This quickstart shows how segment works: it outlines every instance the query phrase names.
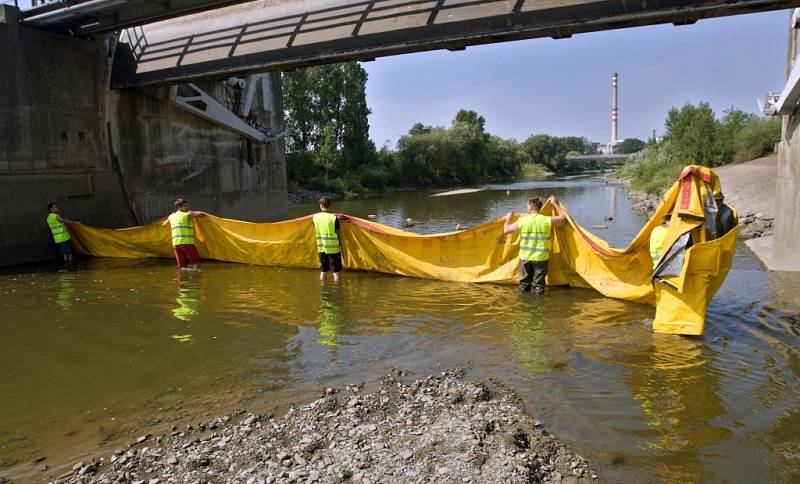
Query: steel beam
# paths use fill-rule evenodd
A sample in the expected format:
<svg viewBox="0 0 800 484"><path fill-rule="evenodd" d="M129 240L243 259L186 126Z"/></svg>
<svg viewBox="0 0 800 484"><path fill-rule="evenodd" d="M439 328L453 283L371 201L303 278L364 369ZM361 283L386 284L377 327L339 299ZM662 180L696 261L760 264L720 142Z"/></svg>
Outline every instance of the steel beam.
<svg viewBox="0 0 800 484"><path fill-rule="evenodd" d="M188 83L171 87L169 97L170 101L177 106L189 112L209 121L222 126L242 135L258 143L265 143L273 139L257 129L249 125L211 96L192 83Z"/></svg>

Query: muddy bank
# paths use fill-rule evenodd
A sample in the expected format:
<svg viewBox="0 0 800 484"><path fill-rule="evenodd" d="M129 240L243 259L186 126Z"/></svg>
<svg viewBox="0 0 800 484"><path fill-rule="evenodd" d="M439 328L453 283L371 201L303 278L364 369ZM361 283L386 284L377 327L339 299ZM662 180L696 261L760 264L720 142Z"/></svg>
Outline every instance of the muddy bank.
<svg viewBox="0 0 800 484"><path fill-rule="evenodd" d="M402 372L396 370L381 380L379 389L365 395L358 386L350 385L340 390L326 389L320 398L306 405L291 408L283 418L238 412L161 436L143 435L127 448L101 458L75 464L73 470L59 477L56 482L82 483L97 482L245 482L250 483L293 482L528 482L591 482L596 476L587 462L542 429L540 423L528 414L518 395L498 381L466 381L463 371L455 370L405 384Z"/></svg>

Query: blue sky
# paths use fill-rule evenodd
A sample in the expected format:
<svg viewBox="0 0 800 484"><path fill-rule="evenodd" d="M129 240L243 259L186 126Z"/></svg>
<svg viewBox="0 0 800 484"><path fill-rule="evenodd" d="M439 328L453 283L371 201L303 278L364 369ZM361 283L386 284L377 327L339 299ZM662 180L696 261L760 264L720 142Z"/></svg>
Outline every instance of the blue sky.
<svg viewBox="0 0 800 484"><path fill-rule="evenodd" d="M388 139L392 144L416 122L432 125L449 125L458 108L473 109L485 117L487 130L492 133L521 141L533 133L585 136L593 141L607 142L610 137L611 74L615 71L620 74L619 137L648 137L653 129L662 131L666 111L672 106L707 101L718 114L732 105L749 112L757 112L756 99L769 90L782 90L785 78L789 11L772 12L705 20L686 26L663 25L577 35L565 40L539 39L472 47L460 52L438 51L383 58L363 64L368 72L367 99L372 112L370 119L370 135L379 147Z"/></svg>

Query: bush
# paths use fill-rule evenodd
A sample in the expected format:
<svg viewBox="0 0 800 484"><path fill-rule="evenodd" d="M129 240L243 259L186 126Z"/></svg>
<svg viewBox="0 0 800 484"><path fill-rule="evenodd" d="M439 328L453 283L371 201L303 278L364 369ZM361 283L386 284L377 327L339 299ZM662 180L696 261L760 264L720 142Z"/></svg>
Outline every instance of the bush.
<svg viewBox="0 0 800 484"><path fill-rule="evenodd" d="M631 159L617 172L617 176L631 180L631 185L634 189L653 194L660 193L671 185L676 179L685 164L676 152L670 141L664 141L658 144L652 144Z"/></svg>
<svg viewBox="0 0 800 484"><path fill-rule="evenodd" d="M743 128L736 135L734 139L734 144L735 150L734 161L745 161L768 155L774 152L775 144L779 142L781 137L781 119L778 117L764 119L756 118L748 121Z"/></svg>

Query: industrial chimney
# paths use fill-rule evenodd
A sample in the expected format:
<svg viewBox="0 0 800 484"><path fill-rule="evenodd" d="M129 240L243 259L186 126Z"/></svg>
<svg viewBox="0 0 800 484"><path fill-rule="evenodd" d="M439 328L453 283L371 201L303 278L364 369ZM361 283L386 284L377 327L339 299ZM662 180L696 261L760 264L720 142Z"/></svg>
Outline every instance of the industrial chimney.
<svg viewBox="0 0 800 484"><path fill-rule="evenodd" d="M618 99L618 75L615 71L612 78L612 100L611 123L611 150L613 154L613 148L617 142L617 133L618 111L617 103Z"/></svg>

